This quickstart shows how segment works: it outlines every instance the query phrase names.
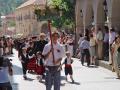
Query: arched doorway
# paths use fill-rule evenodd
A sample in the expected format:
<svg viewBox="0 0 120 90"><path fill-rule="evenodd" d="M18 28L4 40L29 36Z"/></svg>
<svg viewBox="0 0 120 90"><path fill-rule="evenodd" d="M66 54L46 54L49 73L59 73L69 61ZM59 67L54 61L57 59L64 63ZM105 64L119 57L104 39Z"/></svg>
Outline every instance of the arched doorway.
<svg viewBox="0 0 120 90"><path fill-rule="evenodd" d="M85 1L85 6L83 10L83 14L84 14L83 19L84 29L84 33L86 28L89 29L93 26L92 25L93 21L94 23L94 13L93 9L92 2L87 1L86 3Z"/></svg>
<svg viewBox="0 0 120 90"><path fill-rule="evenodd" d="M106 18L108 16L105 16L104 5L103 4L104 0L99 0L97 9L96 20L96 27L99 28L97 27L103 28L104 24L105 26Z"/></svg>

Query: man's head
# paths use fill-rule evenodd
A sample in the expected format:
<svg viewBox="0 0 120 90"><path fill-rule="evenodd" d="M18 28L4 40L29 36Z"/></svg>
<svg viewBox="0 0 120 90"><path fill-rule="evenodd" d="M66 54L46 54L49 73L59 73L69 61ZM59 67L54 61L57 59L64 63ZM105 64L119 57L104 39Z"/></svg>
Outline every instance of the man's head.
<svg viewBox="0 0 120 90"><path fill-rule="evenodd" d="M67 58L68 57L70 57L70 52L68 50L66 53Z"/></svg>
<svg viewBox="0 0 120 90"><path fill-rule="evenodd" d="M44 33L40 33L40 40L44 40L46 36Z"/></svg>
<svg viewBox="0 0 120 90"><path fill-rule="evenodd" d="M53 43L56 43L59 37L59 33L56 31L54 32L52 32L52 37Z"/></svg>

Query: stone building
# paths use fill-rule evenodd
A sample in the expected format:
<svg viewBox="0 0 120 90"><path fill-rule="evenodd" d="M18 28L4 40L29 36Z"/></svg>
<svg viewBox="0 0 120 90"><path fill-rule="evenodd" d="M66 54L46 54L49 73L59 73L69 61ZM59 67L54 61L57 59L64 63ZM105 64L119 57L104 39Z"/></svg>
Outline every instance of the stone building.
<svg viewBox="0 0 120 90"><path fill-rule="evenodd" d="M105 25L106 24L110 27L115 27L117 31L118 30L120 29L120 14L119 10L120 8L119 3L120 5L120 0L76 0L76 23L77 31L79 32L83 32L82 30L86 29L84 28L88 28L93 24L94 24L97 30L97 27L101 27ZM106 21L105 19L106 17Z"/></svg>
<svg viewBox="0 0 120 90"><path fill-rule="evenodd" d="M98 27L102 28L102 29L104 32L103 27L105 25L106 25L110 28L113 27L117 30L115 31L119 31L120 29L120 11L119 13L120 7L120 0L76 0L76 28L77 36L79 36L78 34L82 32L83 33L87 27L88 28L89 28L94 25L95 27L96 32L98 28ZM100 59L102 56L102 51L101 54Z"/></svg>
<svg viewBox="0 0 120 90"><path fill-rule="evenodd" d="M39 34L41 32L41 28L42 26L41 27L42 23L45 24L43 23L45 22L40 23L42 22L38 22L36 18L36 16L34 12L36 7L41 9L41 10L45 9L46 1L44 0L29 0L27 1L21 5L17 8L16 9L15 16L16 14L16 34L23 34L24 38L26 36L30 36ZM43 27L46 26L44 25L43 25ZM44 29L46 28L42 28Z"/></svg>
<svg viewBox="0 0 120 90"><path fill-rule="evenodd" d="M14 26L16 25L12 25L16 23L14 23L15 21L15 14L14 13L10 13L10 14L3 16L1 16L2 25L0 33L1 32L0 36L1 34L1 36L6 35L13 36L15 33L15 27Z"/></svg>

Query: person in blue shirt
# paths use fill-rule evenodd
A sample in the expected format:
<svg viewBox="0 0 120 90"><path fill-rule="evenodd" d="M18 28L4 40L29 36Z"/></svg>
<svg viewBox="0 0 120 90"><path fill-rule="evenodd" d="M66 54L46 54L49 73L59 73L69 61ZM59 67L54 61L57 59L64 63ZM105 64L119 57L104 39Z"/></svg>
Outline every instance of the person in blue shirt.
<svg viewBox="0 0 120 90"><path fill-rule="evenodd" d="M89 47L90 49L90 44L86 36L85 36L83 41L82 41L80 45L81 51L81 56L82 54L81 59L81 64L84 65L84 59L86 56L87 66L91 65L90 64L90 54Z"/></svg>

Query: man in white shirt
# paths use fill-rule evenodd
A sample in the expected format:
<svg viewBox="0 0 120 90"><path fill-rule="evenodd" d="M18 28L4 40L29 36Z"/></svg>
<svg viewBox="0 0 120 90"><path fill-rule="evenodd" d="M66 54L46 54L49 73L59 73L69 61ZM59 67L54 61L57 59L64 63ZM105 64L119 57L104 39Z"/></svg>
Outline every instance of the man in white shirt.
<svg viewBox="0 0 120 90"><path fill-rule="evenodd" d="M62 58L64 54L64 50L62 46L58 43L58 38L59 34L57 32L53 32L52 34L53 48L52 50L51 41L47 44L45 46L43 50L42 55L43 55L45 59L46 73L46 90L51 90L52 84L53 82L54 86L54 90L60 90L60 70L57 69L60 67L60 66ZM54 54L54 58L53 56Z"/></svg>
<svg viewBox="0 0 120 90"><path fill-rule="evenodd" d="M101 28L98 28L98 32L96 36L98 48L98 59L102 59L103 57L103 34Z"/></svg>

